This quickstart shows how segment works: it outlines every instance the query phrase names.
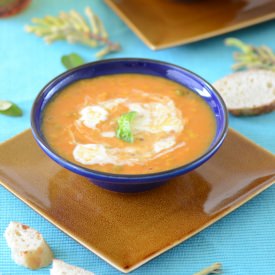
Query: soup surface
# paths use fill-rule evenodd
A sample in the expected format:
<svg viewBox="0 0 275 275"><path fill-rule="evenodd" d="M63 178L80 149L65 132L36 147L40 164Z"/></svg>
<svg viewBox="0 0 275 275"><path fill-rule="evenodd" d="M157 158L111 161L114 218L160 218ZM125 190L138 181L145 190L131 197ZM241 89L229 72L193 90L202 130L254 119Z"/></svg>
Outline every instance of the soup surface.
<svg viewBox="0 0 275 275"><path fill-rule="evenodd" d="M50 146L62 157L81 166L103 172L125 174L142 174L153 173L167 170L181 166L193 160L204 153L210 145L215 134L216 126L214 115L208 105L198 95L177 83L160 77L137 74L118 74L77 81L67 87L50 102L44 111L42 125L42 131Z"/></svg>

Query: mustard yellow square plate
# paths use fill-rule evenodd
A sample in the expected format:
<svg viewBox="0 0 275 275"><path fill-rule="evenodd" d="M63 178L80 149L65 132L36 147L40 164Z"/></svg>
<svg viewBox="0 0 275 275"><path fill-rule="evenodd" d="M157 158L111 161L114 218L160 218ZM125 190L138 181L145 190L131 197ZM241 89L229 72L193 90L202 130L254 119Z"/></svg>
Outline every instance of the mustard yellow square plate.
<svg viewBox="0 0 275 275"><path fill-rule="evenodd" d="M52 223L84 246L121 271L127 273L187 239L223 217L249 200L270 186L275 180L275 157L269 153L235 132L230 130L224 143L218 152L211 159L198 169L183 176L179 177L156 189L142 193L130 194L119 194L102 189L92 184L86 179L65 170L48 158L36 144L29 130L0 145L0 183L7 189Z"/></svg>
<svg viewBox="0 0 275 275"><path fill-rule="evenodd" d="M104 0L143 41L146 45L155 50L192 42L211 37L249 26L275 18L275 0L267 0L263 1L259 0L186 0Z"/></svg>

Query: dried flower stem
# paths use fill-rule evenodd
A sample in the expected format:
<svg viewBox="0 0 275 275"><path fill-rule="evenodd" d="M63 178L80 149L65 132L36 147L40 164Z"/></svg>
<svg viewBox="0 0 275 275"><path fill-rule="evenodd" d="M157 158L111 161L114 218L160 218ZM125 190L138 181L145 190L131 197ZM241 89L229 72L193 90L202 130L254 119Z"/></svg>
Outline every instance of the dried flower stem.
<svg viewBox="0 0 275 275"><path fill-rule="evenodd" d="M108 35L102 22L99 18L91 9L92 8L86 7L85 11L88 21L88 23L79 13L74 10L67 13L62 11L57 17L51 16L46 16L43 18L33 18L32 22L36 25L34 25L25 27L25 31L34 33L35 35L43 37L46 43L51 43L58 40L65 40L70 43L77 43L85 45L92 47L105 46L96 55L96 57L101 58L110 53L115 52L120 50L120 45L111 41L108 37Z"/></svg>
<svg viewBox="0 0 275 275"><path fill-rule="evenodd" d="M221 274L221 270L222 266L220 263L215 263L210 266L192 275L202 275L217 274Z"/></svg>
<svg viewBox="0 0 275 275"><path fill-rule="evenodd" d="M96 35L100 32L99 31L97 21L97 16L95 15L91 9L87 8L86 7L85 12L90 22L90 24L92 28L93 33Z"/></svg>
<svg viewBox="0 0 275 275"><path fill-rule="evenodd" d="M252 69L265 69L275 71L275 55L270 48L264 45L262 46L256 47L245 43L238 39L234 38L229 38L225 40L225 44L229 46L233 46L238 48L242 51L240 52L235 52L233 56L236 62L232 67L233 70Z"/></svg>

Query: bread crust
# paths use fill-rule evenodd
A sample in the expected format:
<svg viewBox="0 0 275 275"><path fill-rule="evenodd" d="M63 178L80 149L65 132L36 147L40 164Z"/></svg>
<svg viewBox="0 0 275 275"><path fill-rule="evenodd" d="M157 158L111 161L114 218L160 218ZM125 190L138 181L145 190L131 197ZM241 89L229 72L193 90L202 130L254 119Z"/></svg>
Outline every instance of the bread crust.
<svg viewBox="0 0 275 275"><path fill-rule="evenodd" d="M275 110L275 101L272 102L272 103L260 106L252 107L253 108L249 108L229 109L228 107L228 111L232 114L236 116L251 116L260 115L262 114L271 112Z"/></svg>

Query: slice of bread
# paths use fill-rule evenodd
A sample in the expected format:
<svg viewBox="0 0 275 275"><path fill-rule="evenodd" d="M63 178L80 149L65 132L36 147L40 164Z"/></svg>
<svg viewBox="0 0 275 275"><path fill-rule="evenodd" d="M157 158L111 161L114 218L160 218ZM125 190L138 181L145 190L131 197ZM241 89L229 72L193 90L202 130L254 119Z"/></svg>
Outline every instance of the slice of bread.
<svg viewBox="0 0 275 275"><path fill-rule="evenodd" d="M234 73L223 78L212 84L217 90L223 98L228 109L228 111L237 116L244 115L257 115L275 110L275 72L270 71L266 70L248 70Z"/></svg>
<svg viewBox="0 0 275 275"><path fill-rule="evenodd" d="M93 275L95 274L91 272L75 266L68 264L63 261L56 259L54 259L53 262L52 268L50 271L50 275Z"/></svg>
<svg viewBox="0 0 275 275"><path fill-rule="evenodd" d="M26 225L16 222L11 222L8 226L4 234L8 245L10 247L13 260L18 264L26 267L32 269L38 269L42 267L48 266L52 262L53 256L52 252L40 233L34 229Z"/></svg>

